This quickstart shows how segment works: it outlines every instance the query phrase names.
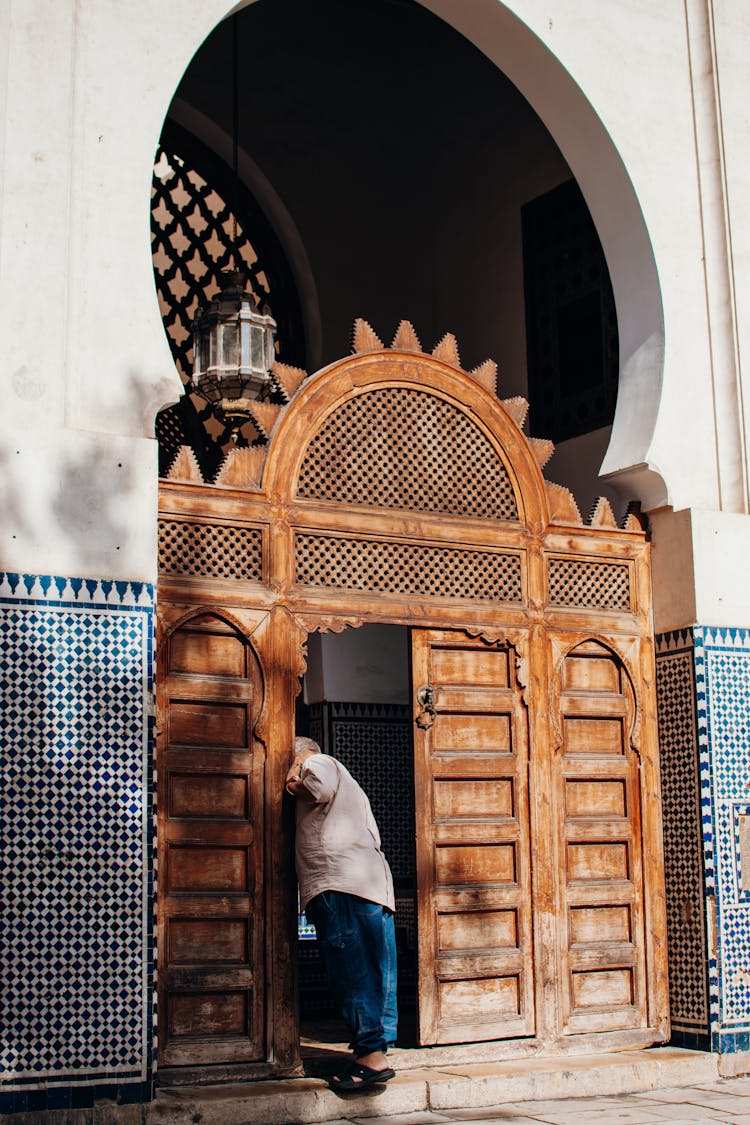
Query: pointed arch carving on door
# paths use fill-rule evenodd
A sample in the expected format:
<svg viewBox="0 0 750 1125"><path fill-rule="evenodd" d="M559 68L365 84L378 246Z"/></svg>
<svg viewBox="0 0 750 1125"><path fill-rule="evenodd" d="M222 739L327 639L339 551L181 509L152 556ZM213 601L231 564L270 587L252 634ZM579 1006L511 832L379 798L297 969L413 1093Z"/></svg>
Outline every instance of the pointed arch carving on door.
<svg viewBox="0 0 750 1125"><path fill-rule="evenodd" d="M627 745L640 757L640 734L642 703L638 685L642 675L638 668L640 653L636 638L610 637L600 634L574 638L562 638L552 635L550 639L553 667L549 688L550 706L549 712L557 750L563 746L564 734L560 724L561 696L564 690L566 663L572 658L595 659L597 655L612 662L622 673L626 686L624 690L631 697L628 709L628 728Z"/></svg>

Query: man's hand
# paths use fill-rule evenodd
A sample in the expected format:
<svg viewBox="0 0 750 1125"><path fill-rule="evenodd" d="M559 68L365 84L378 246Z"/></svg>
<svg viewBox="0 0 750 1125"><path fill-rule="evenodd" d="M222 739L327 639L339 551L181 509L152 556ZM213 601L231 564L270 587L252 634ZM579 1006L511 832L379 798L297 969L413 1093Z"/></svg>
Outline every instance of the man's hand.
<svg viewBox="0 0 750 1125"><path fill-rule="evenodd" d="M295 797L300 796L312 800L312 796L301 779L302 761L296 758L286 776L285 783L285 789L288 794Z"/></svg>

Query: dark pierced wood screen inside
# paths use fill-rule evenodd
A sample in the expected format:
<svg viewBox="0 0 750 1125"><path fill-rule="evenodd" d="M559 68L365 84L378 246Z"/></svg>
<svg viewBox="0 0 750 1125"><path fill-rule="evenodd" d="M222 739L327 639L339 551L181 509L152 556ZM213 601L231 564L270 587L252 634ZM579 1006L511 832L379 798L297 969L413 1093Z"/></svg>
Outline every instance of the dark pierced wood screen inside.
<svg viewBox="0 0 750 1125"><path fill-rule="evenodd" d="M276 376L288 400L265 411L268 447L235 450L225 457L214 484L205 481L192 451L183 449L160 488L160 775L182 769L204 780L202 813L190 816L189 848L234 850L243 831L248 886L212 902L208 888L182 905L169 886L160 908L165 927L175 918L243 919L243 949L222 926L222 975L216 975L216 947L185 926L177 949L196 980L216 981L214 1036L183 1019L185 983L167 942L162 1022L179 1032L180 1048L163 1047L163 1074L194 1080L201 1065L211 1074L294 1073L299 1061L293 971L296 913L290 814L281 794L294 733L295 704L309 633L384 621L411 627L413 793L392 795L414 809L417 846L418 1032L422 1044L496 1040L508 1057L632 1048L668 1038L658 767L653 692L649 549L642 525L633 513L619 527L607 502L600 501L585 526L571 496L541 475L551 445L523 434L524 402L497 400L493 365L463 372L452 336L425 355L410 325L401 325L389 350L362 321L355 332L355 354L312 377L279 365ZM240 707L247 725L242 746L215 746L194 710L187 749L170 736L188 699ZM246 779L250 816L235 819L218 811L228 776ZM245 676L216 670L229 636L245 645ZM202 637L189 673L172 665L175 638ZM176 841L166 789L160 824L160 856L169 857ZM231 867L228 850L206 869ZM236 892L255 905L241 916ZM237 980L248 981L240 1011Z"/></svg>
<svg viewBox="0 0 750 1125"><path fill-rule="evenodd" d="M164 328L178 372L185 383L191 377L193 366L192 322L198 307L205 307L221 288L222 273L237 268L243 271L246 284L261 306L270 304L277 324L277 353L280 360L292 364L305 364L306 345L303 315L293 275L279 240L255 199L224 162L192 134L171 120L164 127L155 162L151 192L151 239L154 276ZM206 479L214 479L231 436L207 411L205 402L196 394L187 394L176 404L160 411L156 423L161 475L166 473L182 443L191 445ZM257 435L246 426L242 436L251 442Z"/></svg>

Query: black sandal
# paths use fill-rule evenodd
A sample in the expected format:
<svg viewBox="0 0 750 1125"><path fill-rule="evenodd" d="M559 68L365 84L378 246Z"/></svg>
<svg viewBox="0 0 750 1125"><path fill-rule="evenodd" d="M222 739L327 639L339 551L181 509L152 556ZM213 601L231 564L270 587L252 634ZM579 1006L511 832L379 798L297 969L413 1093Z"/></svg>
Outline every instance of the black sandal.
<svg viewBox="0 0 750 1125"><path fill-rule="evenodd" d="M330 1089L351 1092L379 1083L385 1083L395 1076L395 1071L389 1068L377 1070L355 1062L344 1076L333 1076L328 1083Z"/></svg>

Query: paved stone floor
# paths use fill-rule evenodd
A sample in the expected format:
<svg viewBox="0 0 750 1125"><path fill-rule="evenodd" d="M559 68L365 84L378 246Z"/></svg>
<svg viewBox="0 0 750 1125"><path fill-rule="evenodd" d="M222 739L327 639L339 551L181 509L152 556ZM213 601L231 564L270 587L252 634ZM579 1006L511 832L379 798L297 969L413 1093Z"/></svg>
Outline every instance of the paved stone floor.
<svg viewBox="0 0 750 1125"><path fill-rule="evenodd" d="M660 1123L700 1125L750 1125L750 1077L719 1080L696 1087L665 1088L624 1095L573 1099L509 1103L491 1107L429 1111L382 1116L344 1116L325 1125L455 1125L504 1125L507 1121L519 1125L656 1125Z"/></svg>

